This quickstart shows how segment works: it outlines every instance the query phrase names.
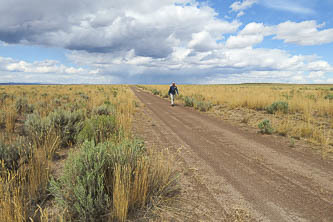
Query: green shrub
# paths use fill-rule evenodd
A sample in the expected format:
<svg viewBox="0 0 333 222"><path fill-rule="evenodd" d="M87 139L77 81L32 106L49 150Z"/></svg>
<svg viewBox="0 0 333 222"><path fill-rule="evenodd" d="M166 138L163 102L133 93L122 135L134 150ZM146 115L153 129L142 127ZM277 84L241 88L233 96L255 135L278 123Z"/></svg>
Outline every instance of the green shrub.
<svg viewBox="0 0 333 222"><path fill-rule="evenodd" d="M160 95L161 94L159 90L155 89L153 89L152 92L154 95Z"/></svg>
<svg viewBox="0 0 333 222"><path fill-rule="evenodd" d="M104 103L106 105L111 105L111 101L109 100L105 100Z"/></svg>
<svg viewBox="0 0 333 222"><path fill-rule="evenodd" d="M107 147L103 144L95 146L93 142L87 142L82 145L81 151L71 154L66 162L63 174L59 179L59 181L51 180L50 187L50 191L54 196L57 203L61 208L66 209L69 213L68 217L80 221L102 221L103 215L107 214L107 210L110 205L111 198L106 192L106 188L104 184L105 178L105 172L108 166Z"/></svg>
<svg viewBox="0 0 333 222"><path fill-rule="evenodd" d="M0 95L0 103L2 104L7 100L5 99L9 98L9 95L6 93L2 92Z"/></svg>
<svg viewBox="0 0 333 222"><path fill-rule="evenodd" d="M115 109L111 104L107 105L108 104L104 104L94 109L94 113L98 115L110 115L115 113Z"/></svg>
<svg viewBox="0 0 333 222"><path fill-rule="evenodd" d="M17 141L11 144L6 144L1 141L0 142L0 163L2 163L6 170L16 170L19 168L20 164L24 163L30 153L30 149L27 142L24 138L19 138ZM0 168L1 170L1 166L0 164Z"/></svg>
<svg viewBox="0 0 333 222"><path fill-rule="evenodd" d="M19 154L19 150L14 146L5 144L0 141L0 162L4 164L5 169L10 170L14 170L18 169L20 156ZM0 168L1 169L1 165ZM0 171L1 173L1 170Z"/></svg>
<svg viewBox="0 0 333 222"><path fill-rule="evenodd" d="M329 94L325 96L324 99L331 100L333 100L333 94Z"/></svg>
<svg viewBox="0 0 333 222"><path fill-rule="evenodd" d="M259 128L261 133L264 134L272 134L274 131L274 129L273 129L269 120L266 119L264 120L263 121L259 123L258 128Z"/></svg>
<svg viewBox="0 0 333 222"><path fill-rule="evenodd" d="M59 109L49 114L48 118L50 122L52 127L56 130L61 139L61 146L68 146L74 144L75 144L77 135L78 135L82 128L83 127L84 117L83 113L79 111L70 112L65 110Z"/></svg>
<svg viewBox="0 0 333 222"><path fill-rule="evenodd" d="M33 105L32 104L28 104L28 100L25 98L20 98L16 101L15 105L16 111L18 114L28 113L32 113L34 109Z"/></svg>
<svg viewBox="0 0 333 222"><path fill-rule="evenodd" d="M108 211L111 206L113 187L113 179L114 171L117 165L131 164L134 171L138 158L144 154L144 148L141 142L135 141L126 141L118 145L111 143L101 143L97 145L88 141L84 143L79 151L71 154L66 162L64 172L58 181L52 180L50 188L51 193L53 194L58 205L69 212L69 217L81 221L102 221L103 215L107 215Z"/></svg>
<svg viewBox="0 0 333 222"><path fill-rule="evenodd" d="M59 106L61 106L61 100L59 98L55 98L53 101L54 105Z"/></svg>
<svg viewBox="0 0 333 222"><path fill-rule="evenodd" d="M199 110L203 112L205 112L209 110L212 106L213 105L209 102L204 101L200 100L199 101L195 100L194 103L194 107Z"/></svg>
<svg viewBox="0 0 333 222"><path fill-rule="evenodd" d="M68 213L64 217L69 221L108 221L110 218L113 221L125 221L127 217L127 213L134 213L139 210L146 207L150 209L162 202L163 198L169 200L179 192L177 184L176 175L160 162L160 157L154 158L148 155L141 141L133 140L126 140L119 143L106 142L95 145L95 143L86 141L76 152L71 153L66 161L63 174L57 181L53 179L50 184L50 192L55 198L56 203L63 211ZM121 212L117 211L120 207Z"/></svg>
<svg viewBox="0 0 333 222"><path fill-rule="evenodd" d="M81 103L79 102L75 102L73 103L69 103L65 105L66 109L72 112L75 112L81 109L83 108L81 107L85 106Z"/></svg>
<svg viewBox="0 0 333 222"><path fill-rule="evenodd" d="M28 115L24 125L25 132L28 137L36 144L40 146L44 144L45 140L52 130L59 136L60 140L60 145L64 147L75 144L77 136L82 129L84 120L84 116L81 112L77 111L71 112L63 110L57 110L49 114L49 116L45 118L41 118L38 114L34 114Z"/></svg>
<svg viewBox="0 0 333 222"><path fill-rule="evenodd" d="M194 106L194 99L191 97L186 96L184 100L185 106L192 107Z"/></svg>
<svg viewBox="0 0 333 222"><path fill-rule="evenodd" d="M70 100L70 99L69 95L63 95L62 98L65 102L69 102Z"/></svg>
<svg viewBox="0 0 333 222"><path fill-rule="evenodd" d="M24 124L24 129L25 133L30 140L35 144L39 146L43 145L46 139L47 135L51 128L51 123L49 119L45 118L41 118L39 115L34 113L27 116L27 118Z"/></svg>
<svg viewBox="0 0 333 222"><path fill-rule="evenodd" d="M191 97L187 96L185 96L184 101L185 106L194 107L194 108L199 110L203 112L205 112L212 108L212 104L209 102L204 100L204 97L201 95L195 95Z"/></svg>
<svg viewBox="0 0 333 222"><path fill-rule="evenodd" d="M112 93L113 95L113 97L117 97L118 93L115 89Z"/></svg>
<svg viewBox="0 0 333 222"><path fill-rule="evenodd" d="M87 100L89 99L89 96L82 92L78 92L77 95L79 95L82 99Z"/></svg>
<svg viewBox="0 0 333 222"><path fill-rule="evenodd" d="M86 120L82 129L78 135L76 140L80 143L84 142L86 140L91 141L93 140L96 144L102 142L103 142L117 135L116 124L115 116L111 115L105 116L107 115L103 115L99 116L93 116L92 119L88 119Z"/></svg>
<svg viewBox="0 0 333 222"><path fill-rule="evenodd" d="M5 127L6 117L6 113L4 111L0 110L0 128L4 128Z"/></svg>
<svg viewBox="0 0 333 222"><path fill-rule="evenodd" d="M288 113L288 103L283 101L277 101L279 102L274 102L273 104L268 107L267 108L267 112L271 114L273 114L277 112Z"/></svg>

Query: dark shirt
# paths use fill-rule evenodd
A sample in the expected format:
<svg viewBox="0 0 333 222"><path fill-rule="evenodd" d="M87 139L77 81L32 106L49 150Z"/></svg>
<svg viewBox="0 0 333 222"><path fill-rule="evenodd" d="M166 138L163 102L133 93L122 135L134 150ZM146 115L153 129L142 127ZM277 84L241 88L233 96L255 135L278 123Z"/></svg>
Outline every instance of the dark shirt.
<svg viewBox="0 0 333 222"><path fill-rule="evenodd" d="M171 84L168 94L169 96L170 94L175 95L176 93L179 94L178 91L177 86L172 86Z"/></svg>

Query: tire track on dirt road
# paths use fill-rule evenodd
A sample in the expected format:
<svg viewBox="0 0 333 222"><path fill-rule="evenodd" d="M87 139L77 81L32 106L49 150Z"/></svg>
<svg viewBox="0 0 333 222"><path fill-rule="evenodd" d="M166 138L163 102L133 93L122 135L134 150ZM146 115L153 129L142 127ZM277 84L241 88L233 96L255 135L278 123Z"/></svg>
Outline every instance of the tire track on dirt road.
<svg viewBox="0 0 333 222"><path fill-rule="evenodd" d="M240 130L236 127L218 119L181 106L170 107L169 102L133 87L134 93L145 105L149 111L152 119L163 132L171 136L165 136L164 140L169 140L173 143L186 148L186 152L180 154L190 168L196 168L205 186L216 203L220 205L222 211L227 210L231 206L239 206L250 211L255 220L270 221L333 221L333 162L329 160L322 160L318 155L308 151L291 150L286 143L278 139ZM223 214L216 214L214 220L218 220L217 216Z"/></svg>

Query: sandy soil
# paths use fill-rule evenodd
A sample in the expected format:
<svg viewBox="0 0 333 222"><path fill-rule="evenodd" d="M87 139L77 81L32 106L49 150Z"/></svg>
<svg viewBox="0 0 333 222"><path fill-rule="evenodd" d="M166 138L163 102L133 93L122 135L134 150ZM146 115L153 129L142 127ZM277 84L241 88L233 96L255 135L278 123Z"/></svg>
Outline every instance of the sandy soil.
<svg viewBox="0 0 333 222"><path fill-rule="evenodd" d="M150 146L169 148L175 156L175 165L182 173L181 177L182 197L185 201L179 213L179 220L194 221L326 221L333 221L333 161L329 159L322 159L320 155L315 153L311 149L291 148L289 141L281 137L260 135L253 129L236 127L227 122L215 117L207 115L179 105L172 107L167 101L136 88L132 88L135 94L144 105L137 114L133 125L135 133L144 138L146 143Z"/></svg>

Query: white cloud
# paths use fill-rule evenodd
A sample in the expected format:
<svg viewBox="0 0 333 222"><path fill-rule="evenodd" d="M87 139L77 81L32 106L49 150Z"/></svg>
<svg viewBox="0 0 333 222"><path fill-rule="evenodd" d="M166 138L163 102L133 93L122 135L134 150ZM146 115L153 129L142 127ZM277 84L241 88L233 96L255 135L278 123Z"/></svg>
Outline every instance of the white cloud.
<svg viewBox="0 0 333 222"><path fill-rule="evenodd" d="M304 46L309 45L318 45L333 42L333 28L319 31L318 28L322 28L325 24L318 24L313 20L309 21L305 21L297 23L296 22L288 21L277 25L276 30L276 34L275 39L284 40L285 43L293 43Z"/></svg>
<svg viewBox="0 0 333 222"><path fill-rule="evenodd" d="M324 24L319 25L314 21L305 21L297 23L289 21L282 23L275 26L266 26L262 23L257 23L253 22L248 24L235 36L230 36L225 45L229 48L240 48L249 47L262 42L265 36L273 35L273 39L277 39L282 40L286 43L293 43L299 45L305 46L310 45L317 45L329 43L333 42L333 29L327 29L319 31L318 28L323 28Z"/></svg>
<svg viewBox="0 0 333 222"><path fill-rule="evenodd" d="M226 43L226 46L229 48L245 48L259 43L263 41L263 35L239 35L237 36L230 36Z"/></svg>
<svg viewBox="0 0 333 222"><path fill-rule="evenodd" d="M231 11L236 12L238 12L236 17L238 18L244 15L245 14L244 11L245 10L251 7L253 7L251 6L259 1L260 0L244 0L242 1L238 1L234 2L231 6L230 4Z"/></svg>
<svg viewBox="0 0 333 222"><path fill-rule="evenodd" d="M310 72L309 77L311 79L316 79L321 78L325 76L325 72L323 71L313 71L315 72Z"/></svg>
<svg viewBox="0 0 333 222"><path fill-rule="evenodd" d="M321 71L319 70L326 71L333 71L332 67L329 63L325 61L320 60L318 61L314 61L309 63L307 67L309 70L314 71Z"/></svg>
<svg viewBox="0 0 333 222"><path fill-rule="evenodd" d="M24 61L20 61L12 59L13 58L0 57L0 69L1 73L0 78L0 82L35 82L56 83L54 82L62 83L66 83L65 79L76 82L84 79L92 75L89 75L96 70L88 70L81 68L69 67L52 60L38 61L31 63Z"/></svg>
<svg viewBox="0 0 333 222"><path fill-rule="evenodd" d="M70 74L75 74L79 73L81 74L85 72L86 71L82 68L67 67L55 61L48 60L35 62L31 63L24 61L16 61L12 59L8 58L2 58L1 56L0 63L0 69L4 71L16 72L33 73L39 73Z"/></svg>
<svg viewBox="0 0 333 222"><path fill-rule="evenodd" d="M252 22L248 24L240 31L241 36L242 35L253 35L258 34L269 35L273 33L272 27L264 26L264 24L262 23L258 23Z"/></svg>
<svg viewBox="0 0 333 222"><path fill-rule="evenodd" d="M194 49L198 51L206 51L213 50L218 48L218 44L217 44L215 39L211 36L209 32L205 31L201 31L203 32L193 33L192 36L192 40L188 43L188 47Z"/></svg>
<svg viewBox="0 0 333 222"><path fill-rule="evenodd" d="M232 10L232 11L239 12L237 11L242 11L246 9L251 7L254 4L258 2L258 0L245 0L241 1L237 1L233 3L230 7Z"/></svg>
<svg viewBox="0 0 333 222"><path fill-rule="evenodd" d="M273 33L273 31L271 27L267 27L262 24L264 23L255 23L253 22L248 24L241 30L237 36L230 36L226 42L226 46L229 48L243 48L250 47L263 41L264 37Z"/></svg>

